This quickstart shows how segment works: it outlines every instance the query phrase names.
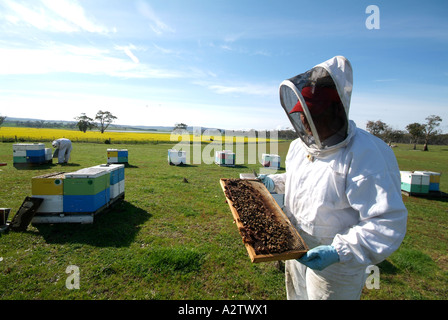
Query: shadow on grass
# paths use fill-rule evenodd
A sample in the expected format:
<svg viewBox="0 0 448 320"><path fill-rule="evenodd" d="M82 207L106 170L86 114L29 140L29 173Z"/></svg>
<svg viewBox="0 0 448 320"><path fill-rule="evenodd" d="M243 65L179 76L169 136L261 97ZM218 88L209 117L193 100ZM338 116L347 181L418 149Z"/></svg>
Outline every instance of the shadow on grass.
<svg viewBox="0 0 448 320"><path fill-rule="evenodd" d="M399 271L397 267L387 260L385 260L378 264L378 266L382 273L393 275L397 274Z"/></svg>
<svg viewBox="0 0 448 320"><path fill-rule="evenodd" d="M412 197L421 198L423 198L434 201L447 202L448 202L448 194L444 192L440 191L430 191L429 193L425 194L408 194L404 193L404 195Z"/></svg>
<svg viewBox="0 0 448 320"><path fill-rule="evenodd" d="M80 165L81 164L73 163L68 163L60 164L56 163L36 164L16 164L18 163L13 164L13 167L18 170L44 170L56 167L56 166L63 167L79 167Z"/></svg>
<svg viewBox="0 0 448 320"><path fill-rule="evenodd" d="M183 167L187 168L192 167L197 167L197 165L187 164L182 163L180 164L169 163L170 166L175 167Z"/></svg>
<svg viewBox="0 0 448 320"><path fill-rule="evenodd" d="M128 247L134 240L142 225L151 217L150 213L131 204L128 202L124 201L117 204L112 208L95 216L93 224L36 224L34 225L47 243L56 244L86 244L98 247Z"/></svg>

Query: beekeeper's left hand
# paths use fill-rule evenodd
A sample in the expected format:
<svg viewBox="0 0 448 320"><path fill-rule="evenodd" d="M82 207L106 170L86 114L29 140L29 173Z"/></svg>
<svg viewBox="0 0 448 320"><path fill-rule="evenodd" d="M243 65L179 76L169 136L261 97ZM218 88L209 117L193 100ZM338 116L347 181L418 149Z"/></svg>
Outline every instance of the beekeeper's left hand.
<svg viewBox="0 0 448 320"><path fill-rule="evenodd" d="M308 267L312 269L320 271L324 269L334 263L339 262L339 256L336 250L333 246L327 245L321 245L310 250L303 256L297 260Z"/></svg>
<svg viewBox="0 0 448 320"><path fill-rule="evenodd" d="M259 174L257 178L262 181L265 186L269 192L273 192L275 188L275 184L273 180L265 174Z"/></svg>

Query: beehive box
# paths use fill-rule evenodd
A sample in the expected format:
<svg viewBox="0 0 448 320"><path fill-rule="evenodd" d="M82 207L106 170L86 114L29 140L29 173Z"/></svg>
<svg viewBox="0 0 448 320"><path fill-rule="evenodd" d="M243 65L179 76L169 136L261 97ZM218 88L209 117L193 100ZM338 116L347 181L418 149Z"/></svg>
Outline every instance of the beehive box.
<svg viewBox="0 0 448 320"><path fill-rule="evenodd" d="M110 186L110 172L102 168L97 168L92 167L88 168L82 169L75 172L65 174L64 187L64 195L94 195L104 190Z"/></svg>
<svg viewBox="0 0 448 320"><path fill-rule="evenodd" d="M409 193L422 194L427 194L429 191L430 178L429 175L422 174L409 171L400 171L401 181L401 190Z"/></svg>
<svg viewBox="0 0 448 320"><path fill-rule="evenodd" d="M68 213L92 213L107 205L110 200L110 188L107 188L93 195L63 195L63 212Z"/></svg>
<svg viewBox="0 0 448 320"><path fill-rule="evenodd" d="M221 179L220 183L238 229L246 248L252 262L262 262L280 260L298 259L308 251L308 247L266 188L261 182L253 180L233 179Z"/></svg>
<svg viewBox="0 0 448 320"><path fill-rule="evenodd" d="M103 164L93 167L96 168L102 168L109 171L110 175L110 196L111 200L114 199L120 195L124 193L124 189L125 171L124 164Z"/></svg>
<svg viewBox="0 0 448 320"><path fill-rule="evenodd" d="M46 156L45 145L42 143L35 143L31 144L22 143L18 144L13 144L13 164L41 164L46 162Z"/></svg>
<svg viewBox="0 0 448 320"><path fill-rule="evenodd" d="M429 177L429 191L440 191L440 181L441 173L429 171L415 171L413 172L417 174L421 174L428 175Z"/></svg>
<svg viewBox="0 0 448 320"><path fill-rule="evenodd" d="M114 163L123 164L128 163L128 150L126 149L107 149L107 163Z"/></svg>
<svg viewBox="0 0 448 320"><path fill-rule="evenodd" d="M36 195L35 198L41 198L44 200L37 210L36 215L42 214L53 213L62 213L64 212L64 208L63 204L64 196L62 195Z"/></svg>
<svg viewBox="0 0 448 320"><path fill-rule="evenodd" d="M63 200L64 212L93 212L99 209L110 201L110 172L103 168L90 167L66 174L64 182L64 198Z"/></svg>
<svg viewBox="0 0 448 320"><path fill-rule="evenodd" d="M186 151L179 151L175 149L169 149L168 152L168 163L171 165L179 165L186 164Z"/></svg>
<svg viewBox="0 0 448 320"><path fill-rule="evenodd" d="M53 156L52 149L50 148L45 148L45 162L50 163L52 163Z"/></svg>
<svg viewBox="0 0 448 320"><path fill-rule="evenodd" d="M216 151L215 154L215 163L221 166L234 166L235 164L235 154L228 150L223 150L225 151Z"/></svg>
<svg viewBox="0 0 448 320"><path fill-rule="evenodd" d="M64 172L59 172L57 173L52 173L39 176L33 177L31 181L32 183L32 195L64 195L64 189L63 189L65 174Z"/></svg>
<svg viewBox="0 0 448 320"><path fill-rule="evenodd" d="M281 159L279 155L273 154L262 154L262 166L275 169L280 169L280 161Z"/></svg>

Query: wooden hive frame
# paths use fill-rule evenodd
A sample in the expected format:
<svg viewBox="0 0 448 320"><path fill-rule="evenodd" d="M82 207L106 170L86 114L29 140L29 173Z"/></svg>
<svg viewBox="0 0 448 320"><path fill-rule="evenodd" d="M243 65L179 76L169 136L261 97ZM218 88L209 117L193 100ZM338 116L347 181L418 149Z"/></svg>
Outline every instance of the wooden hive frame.
<svg viewBox="0 0 448 320"><path fill-rule="evenodd" d="M264 185L258 180L243 179L250 184L259 195L261 199L268 209L275 214L277 221L288 227L293 238L291 240L293 244L295 244L298 249L294 249L280 253L264 254L257 254L254 248L251 244L244 241L242 242L244 243L250 258L253 263L273 261L284 260L297 259L303 256L308 251L308 247L282 210ZM241 232L245 227L241 221L240 216L233 204L233 202L226 196L226 188L227 182L231 179L220 179L220 183L230 209L241 236L244 236Z"/></svg>

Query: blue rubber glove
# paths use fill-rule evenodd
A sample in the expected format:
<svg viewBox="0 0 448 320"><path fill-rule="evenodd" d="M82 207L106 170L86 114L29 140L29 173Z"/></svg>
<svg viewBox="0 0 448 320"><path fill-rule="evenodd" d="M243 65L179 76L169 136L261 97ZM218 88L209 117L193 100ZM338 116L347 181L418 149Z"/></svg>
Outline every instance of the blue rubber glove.
<svg viewBox="0 0 448 320"><path fill-rule="evenodd" d="M274 181L265 174L260 174L259 176L258 174L258 179L260 179L263 183L269 192L273 192L274 191L275 185Z"/></svg>
<svg viewBox="0 0 448 320"><path fill-rule="evenodd" d="M339 256L336 250L333 246L327 245L322 245L314 248L310 250L303 256L297 260L308 267L312 269L320 271L324 269L334 263L339 262Z"/></svg>

